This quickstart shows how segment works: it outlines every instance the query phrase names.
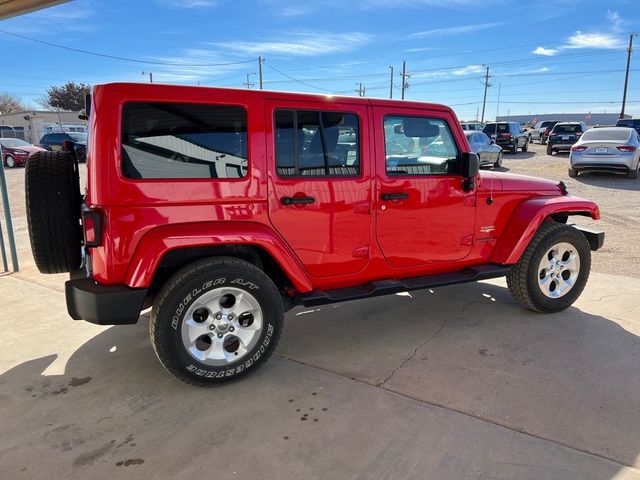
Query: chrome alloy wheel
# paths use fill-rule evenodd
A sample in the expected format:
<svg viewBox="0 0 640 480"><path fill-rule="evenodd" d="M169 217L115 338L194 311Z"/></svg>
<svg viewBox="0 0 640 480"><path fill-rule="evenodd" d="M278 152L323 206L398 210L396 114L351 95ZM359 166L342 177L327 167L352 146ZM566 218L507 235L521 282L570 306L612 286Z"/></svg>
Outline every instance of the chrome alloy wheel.
<svg viewBox="0 0 640 480"><path fill-rule="evenodd" d="M552 246L541 259L538 270L538 285L545 296L552 298L559 298L564 296L572 289L575 284L580 272L580 257L576 248L570 243L562 242Z"/></svg>
<svg viewBox="0 0 640 480"><path fill-rule="evenodd" d="M204 294L195 301L186 312L182 325L181 333L183 345L192 357L202 363L213 366L227 365L240 359L256 345L260 337L263 324L262 310L256 298L245 290L231 287L222 287L210 291Z"/></svg>

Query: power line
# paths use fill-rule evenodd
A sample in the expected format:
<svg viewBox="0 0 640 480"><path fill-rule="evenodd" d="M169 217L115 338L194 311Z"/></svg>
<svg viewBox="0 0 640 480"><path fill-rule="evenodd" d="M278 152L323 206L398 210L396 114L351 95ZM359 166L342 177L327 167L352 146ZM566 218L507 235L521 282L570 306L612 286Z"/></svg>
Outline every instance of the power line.
<svg viewBox="0 0 640 480"><path fill-rule="evenodd" d="M267 62L263 62L266 66L280 74L286 77L295 82L308 86L308 87L327 92L329 92L333 93L333 91L331 90L316 86L306 82L302 80L297 79L279 70L268 63Z"/></svg>
<svg viewBox="0 0 640 480"><path fill-rule="evenodd" d="M171 62L150 61L118 56L85 50L58 44L25 36L0 29L0 33L1 33L33 42L53 47L84 54L105 58L136 63L154 65L174 66L193 67L229 66L254 62L256 59L253 59L235 62L221 63L213 63L195 64Z"/></svg>

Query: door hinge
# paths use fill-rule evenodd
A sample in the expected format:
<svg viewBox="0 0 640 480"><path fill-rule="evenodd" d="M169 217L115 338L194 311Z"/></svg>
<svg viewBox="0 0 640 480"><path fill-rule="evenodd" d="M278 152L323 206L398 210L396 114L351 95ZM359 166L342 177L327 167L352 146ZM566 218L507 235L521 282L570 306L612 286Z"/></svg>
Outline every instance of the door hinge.
<svg viewBox="0 0 640 480"><path fill-rule="evenodd" d="M363 247L358 247L353 250L353 257L358 258L367 258L369 255L369 246L361 246Z"/></svg>

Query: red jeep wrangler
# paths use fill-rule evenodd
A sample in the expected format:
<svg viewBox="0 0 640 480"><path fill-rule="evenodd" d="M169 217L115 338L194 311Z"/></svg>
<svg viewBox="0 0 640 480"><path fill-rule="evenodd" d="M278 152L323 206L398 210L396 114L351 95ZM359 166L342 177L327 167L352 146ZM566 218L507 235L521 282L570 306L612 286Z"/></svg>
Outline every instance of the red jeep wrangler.
<svg viewBox="0 0 640 480"><path fill-rule="evenodd" d="M65 291L70 317L104 325L136 323L141 311L151 306L150 334L157 356L168 371L185 382L208 386L240 377L262 365L274 349L282 332L284 312L298 304L309 306L505 276L512 295L531 311L552 312L567 308L580 296L590 272L590 251L602 246L605 234L567 225L568 216L579 215L599 219L599 209L593 202L569 196L563 183L503 173L479 172L477 155L472 154L454 112L446 106L412 102L196 87L138 84L111 84L94 87L91 99L86 193L80 194L77 163L66 152L41 152L30 158L25 175L31 250L42 273L72 272Z"/></svg>

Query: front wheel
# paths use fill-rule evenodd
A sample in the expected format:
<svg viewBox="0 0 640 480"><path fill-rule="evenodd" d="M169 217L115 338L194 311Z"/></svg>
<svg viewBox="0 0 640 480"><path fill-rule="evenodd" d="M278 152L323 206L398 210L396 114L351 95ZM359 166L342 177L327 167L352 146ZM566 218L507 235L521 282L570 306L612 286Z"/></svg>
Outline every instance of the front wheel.
<svg viewBox="0 0 640 480"><path fill-rule="evenodd" d="M547 155L548 155L552 156L553 154L553 150L551 146L552 145L547 145Z"/></svg>
<svg viewBox="0 0 640 480"><path fill-rule="evenodd" d="M528 309L538 312L556 312L567 308L575 302L582 292L589 277L591 262L591 252L587 239L579 230L561 223L549 222L542 225L519 260L513 267L507 276L507 284L512 296Z"/></svg>
<svg viewBox="0 0 640 480"><path fill-rule="evenodd" d="M9 155L8 154L5 158L5 165L9 168L14 168L16 164L15 165L15 160L13 156Z"/></svg>
<svg viewBox="0 0 640 480"><path fill-rule="evenodd" d="M162 288L153 307L150 323L150 334L155 351L162 365L173 375L184 382L199 386L212 386L239 378L257 369L270 357L280 337L283 326L284 309L282 299L276 286L264 272L248 262L236 258L220 257L200 260L188 265L176 273Z"/></svg>
<svg viewBox="0 0 640 480"><path fill-rule="evenodd" d="M525 142L524 146L522 148L522 152L527 152L528 150L528 142Z"/></svg>
<svg viewBox="0 0 640 480"><path fill-rule="evenodd" d="M503 153L499 152L495 164L494 162L494 167L496 168L500 168L502 165L502 154Z"/></svg>

